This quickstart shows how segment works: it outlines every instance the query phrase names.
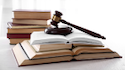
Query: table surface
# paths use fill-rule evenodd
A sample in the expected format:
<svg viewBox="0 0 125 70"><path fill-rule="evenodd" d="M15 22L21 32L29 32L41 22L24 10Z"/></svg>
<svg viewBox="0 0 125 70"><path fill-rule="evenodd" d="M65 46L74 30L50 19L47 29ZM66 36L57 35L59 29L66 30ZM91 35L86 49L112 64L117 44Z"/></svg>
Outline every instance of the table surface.
<svg viewBox="0 0 125 70"><path fill-rule="evenodd" d="M106 47L108 47L113 50L119 53L123 58L107 59L102 60L98 60L82 61L68 62L56 63L46 64L36 65L26 66L18 67L18 65L17 64L14 56L11 49L16 45L11 45L9 44L9 40L6 38L0 38L0 70L84 70L82 69L87 70L125 70L125 57L124 59L125 53L124 44L121 44L113 42L109 40L104 41ZM119 47L120 45L120 49Z"/></svg>

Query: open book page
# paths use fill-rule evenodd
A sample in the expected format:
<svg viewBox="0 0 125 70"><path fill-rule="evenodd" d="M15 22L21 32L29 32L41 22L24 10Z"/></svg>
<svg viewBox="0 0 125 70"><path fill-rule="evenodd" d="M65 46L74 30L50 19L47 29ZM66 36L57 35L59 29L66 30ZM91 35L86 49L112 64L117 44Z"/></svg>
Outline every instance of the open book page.
<svg viewBox="0 0 125 70"><path fill-rule="evenodd" d="M76 54L75 55L83 54L92 53L112 53L113 51L108 48L102 47L93 47L83 46L85 47L81 46L79 46L75 47L72 51Z"/></svg>
<svg viewBox="0 0 125 70"><path fill-rule="evenodd" d="M66 36L67 40L70 42L76 44L74 43L79 44L92 44L99 45L103 45L101 41L98 39L87 34L83 32L73 32L73 33Z"/></svg>
<svg viewBox="0 0 125 70"><path fill-rule="evenodd" d="M31 35L30 42L30 44L34 45L37 44L53 44L62 43L66 43L67 41L66 37L62 35L57 35L47 34L43 32L45 31L35 31L37 32L33 32Z"/></svg>

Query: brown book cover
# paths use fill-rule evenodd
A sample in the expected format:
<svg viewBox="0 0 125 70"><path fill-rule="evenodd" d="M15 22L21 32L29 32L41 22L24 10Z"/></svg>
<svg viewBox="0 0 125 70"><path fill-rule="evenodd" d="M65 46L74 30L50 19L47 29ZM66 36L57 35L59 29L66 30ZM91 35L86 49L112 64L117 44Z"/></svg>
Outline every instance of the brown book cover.
<svg viewBox="0 0 125 70"><path fill-rule="evenodd" d="M10 41L10 45L16 45L16 44L21 42L25 40L30 40L30 38L10 38L9 41Z"/></svg>
<svg viewBox="0 0 125 70"><path fill-rule="evenodd" d="M12 18L13 22L13 23L18 24L35 24L40 25L47 26L47 20L37 19L22 19Z"/></svg>
<svg viewBox="0 0 125 70"><path fill-rule="evenodd" d="M48 10L37 10L31 9L33 10L21 9L17 9L12 12L35 12L46 13L50 13L52 11Z"/></svg>
<svg viewBox="0 0 125 70"><path fill-rule="evenodd" d="M12 28L7 28L8 32L6 33L12 33L10 34L15 33L32 33L34 31L44 31L46 29L44 28L16 28L18 29Z"/></svg>
<svg viewBox="0 0 125 70"><path fill-rule="evenodd" d="M24 19L27 18L25 19L29 18L27 19L33 19L31 18L36 19L41 19L46 20L51 19L51 11L43 10L23 10L20 9L12 11L14 12L14 18L19 18Z"/></svg>

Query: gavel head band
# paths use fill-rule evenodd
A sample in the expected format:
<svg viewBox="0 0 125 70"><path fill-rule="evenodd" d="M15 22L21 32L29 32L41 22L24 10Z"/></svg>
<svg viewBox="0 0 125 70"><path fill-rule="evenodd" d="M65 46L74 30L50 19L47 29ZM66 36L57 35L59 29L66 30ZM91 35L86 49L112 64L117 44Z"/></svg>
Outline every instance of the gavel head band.
<svg viewBox="0 0 125 70"><path fill-rule="evenodd" d="M54 15L52 19L54 21L58 22L62 19L61 18L55 15Z"/></svg>

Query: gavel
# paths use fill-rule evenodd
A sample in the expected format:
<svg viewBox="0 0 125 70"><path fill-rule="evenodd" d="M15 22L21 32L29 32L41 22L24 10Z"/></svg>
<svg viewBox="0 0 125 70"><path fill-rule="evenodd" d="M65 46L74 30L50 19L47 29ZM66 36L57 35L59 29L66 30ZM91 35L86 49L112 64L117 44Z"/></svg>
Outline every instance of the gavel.
<svg viewBox="0 0 125 70"><path fill-rule="evenodd" d="M46 33L49 34L61 34L66 35L72 33L71 29L72 31L72 28L68 27L64 28L60 28L58 27L58 23L62 22L63 23L73 27L77 29L90 35L94 37L97 37L103 39L107 39L105 37L100 35L100 34L94 32L84 28L70 23L62 19L61 20L62 13L58 11L55 11L55 15L54 13L51 23L51 25L55 26L57 28L50 28L52 27L48 28L47 29Z"/></svg>

